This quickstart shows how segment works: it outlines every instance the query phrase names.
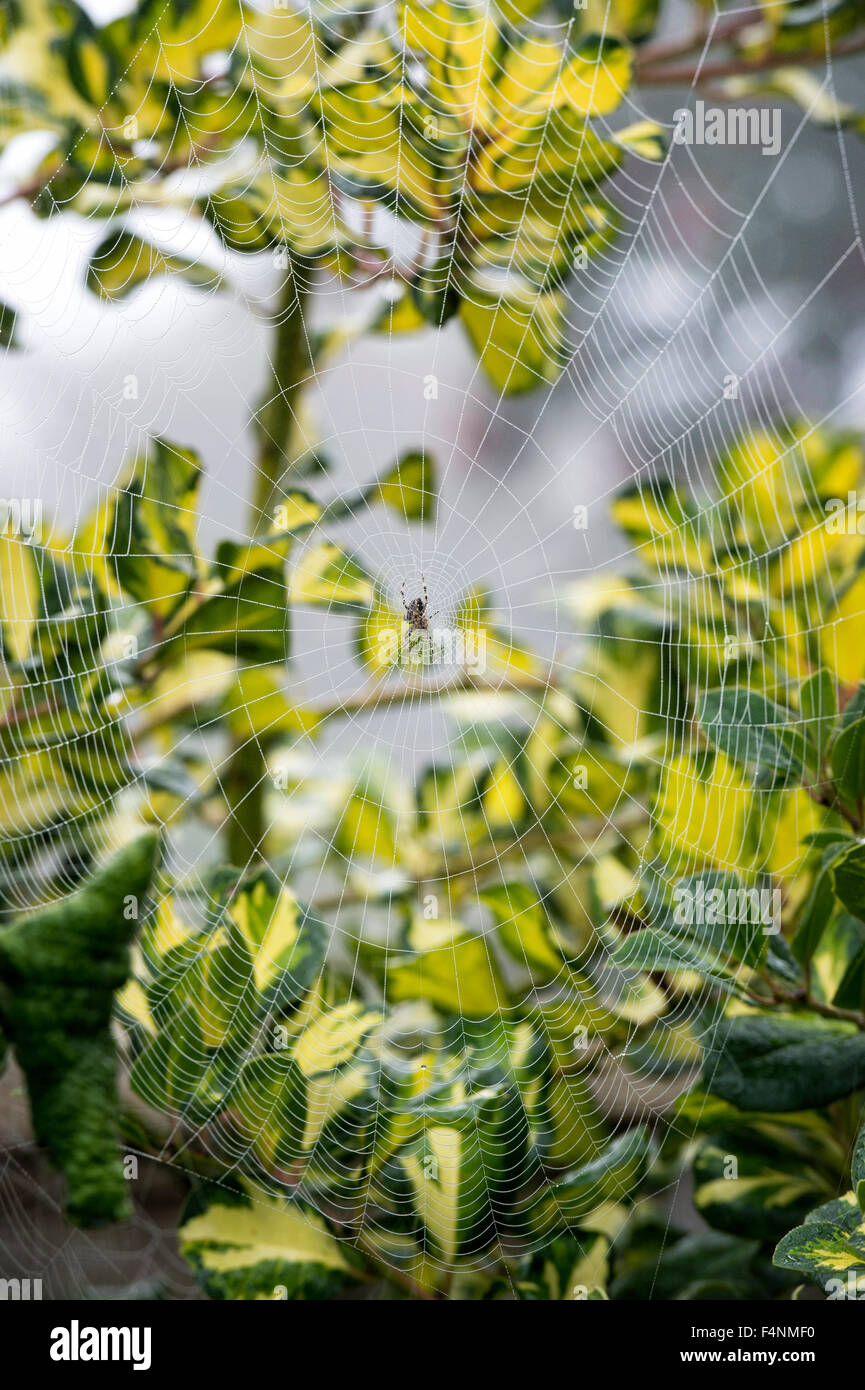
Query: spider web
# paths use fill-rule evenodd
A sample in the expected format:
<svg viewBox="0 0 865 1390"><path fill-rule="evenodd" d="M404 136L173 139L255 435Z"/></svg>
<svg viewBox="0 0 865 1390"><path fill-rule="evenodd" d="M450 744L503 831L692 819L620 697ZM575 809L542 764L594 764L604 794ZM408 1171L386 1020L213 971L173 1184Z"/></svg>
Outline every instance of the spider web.
<svg viewBox="0 0 865 1390"><path fill-rule="evenodd" d="M560 381L517 401L495 391L455 325L408 339L387 332L351 338L341 356L318 367L308 392L317 448L333 458L330 485L342 492L362 487L402 450L421 448L437 460L440 479L435 516L422 523L364 504L354 518L329 531L361 558L395 608L428 587L431 606L454 624L467 591L478 585L490 592L500 627L541 655L557 678L592 676L601 695L583 714L604 726L609 701L628 698L605 685L590 638L592 604L635 567L636 556L605 517L622 483L671 480L689 488L700 516L711 466L737 434L763 429L782 453L791 448L776 422L800 414L820 423L860 419L863 381L850 372L813 373L816 327L831 313L850 335L861 300L862 242L854 189L861 158L838 117L833 132L816 132L799 109L784 103L782 148L774 160L754 148L714 151L673 144L659 165L630 154L611 188L621 233L564 282L570 343ZM3 290L28 312L28 354L6 361L3 399L9 495L46 498L64 530L74 531L96 498L117 495L124 461L155 434L198 451L206 468L202 536L243 535L255 450L249 423L271 360L267 313L277 280L270 259L225 253L181 214L140 215L167 246L226 271L234 291L187 289L167 277L118 307L103 308L78 290L86 263L105 226L76 217L37 224L20 200L4 210ZM356 788L375 788L368 804L395 826L396 846L407 833L406 793L430 763L458 765L473 754L473 708L455 685L436 695L411 680L380 709L356 700L365 680L355 655L353 618L296 608L288 689L300 700L342 708L320 737L284 751L290 785L274 790L268 773L266 805L277 875L328 920L336 955L363 999L362 939L382 909L381 881L400 868L399 855L365 883L357 871L359 845L338 841L339 809ZM332 277L300 278L307 334L366 321L367 308L397 295L401 270L417 249L412 228L378 212L393 252L367 291ZM675 1090L628 1066L637 1022L615 1056L600 1033L601 1066L592 1073L601 1111L619 1125L665 1111ZM195 835L170 833L172 863L185 896L209 900L209 874L224 861L224 825L197 821ZM475 888L535 878L543 854L545 883L560 888L549 876L556 851L539 823L528 827L505 863L491 850L470 868ZM48 1275L59 1267L76 1288L92 1285L85 1252L72 1259L33 1225L15 1190L6 1205L7 1251L19 1244ZM599 135L651 116L672 130L671 111L692 101L696 91L661 98L635 84L613 117L592 122ZM673 690L663 686L660 701L666 736L649 754L660 773L675 756L697 752L691 732L681 742ZM635 806L625 791L613 814L597 807L597 826L567 873L595 860ZM834 211L832 234L819 246L795 201L810 177ZM699 586L642 578L672 621L700 608ZM496 674L525 730L539 730L556 712ZM207 762L217 783L226 773L226 750L200 729L180 740ZM228 1180L249 1160L249 1140L230 1130L219 1136ZM209 1139L177 1128L157 1158L184 1171L184 1146ZM473 1039L494 1039L511 1003L473 1025ZM562 41L574 21L541 16L539 31ZM496 762L515 770L514 746L491 733ZM439 875L424 881L425 892L446 901L447 852ZM159 1262L145 1241L135 1271L146 1278ZM832 61L818 72L822 94L837 95ZM659 1021L673 1030L688 1012L685 999ZM590 1117L585 1142L599 1152L606 1138ZM131 375L139 390L131 403L117 386ZM155 1225L138 1205L136 1228L152 1235ZM15 161L5 157L0 171L16 184ZM707 51L721 17L716 12L706 26ZM589 526L574 526L577 506L588 508ZM127 823L115 816L108 832L120 839ZM27 806L20 806L20 835L29 830ZM374 12L345 8L340 13L359 20ZM266 1196L287 1194L275 1178ZM136 785L123 794L132 814ZM780 223L785 246L769 240Z"/></svg>

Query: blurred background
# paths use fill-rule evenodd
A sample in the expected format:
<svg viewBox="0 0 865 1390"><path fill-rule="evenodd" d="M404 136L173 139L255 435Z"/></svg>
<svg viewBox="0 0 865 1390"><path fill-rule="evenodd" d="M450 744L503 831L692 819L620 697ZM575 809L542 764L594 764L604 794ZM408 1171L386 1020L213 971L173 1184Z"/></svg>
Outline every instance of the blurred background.
<svg viewBox="0 0 865 1390"><path fill-rule="evenodd" d="M472 583L487 587L513 634L552 656L579 633L563 593L601 568L627 566L627 550L605 515L612 494L633 478L674 473L699 484L728 437L787 414L861 426L865 420L865 283L861 229L865 218L865 144L854 126L819 128L796 106L782 102L782 146L774 158L753 147L672 147L661 166L633 159L614 184L624 230L613 250L574 274L568 285L574 356L556 387L504 401L482 377L457 322L410 337L358 336L322 375L309 396L311 433L334 467L323 491L358 487L405 449L424 447L436 461L441 482L436 520L422 527L402 525L390 512L362 513L344 531L369 569L380 571L392 596L426 576L433 607L454 602ZM246 534L254 449L250 419L267 381L268 333L255 307L267 304L278 274L268 259L233 258L241 292L207 293L164 279L107 308L84 288L85 267L105 225L73 216L40 221L21 198L0 206L0 298L22 311L23 351L0 359L0 497L36 497L70 536L103 491L117 486L127 460L153 434L197 450L204 467L202 541ZM30 1273L34 1250L44 1255L45 1296L139 1288L135 1280L168 1278L176 1295L191 1294L191 1284L172 1248L173 1212L180 1184L158 1167L138 1186L139 1218L120 1233L70 1235L59 1219L58 1189L30 1150L25 1107L9 1071L0 1091L0 1246L5 1274ZM308 691L342 693L357 683L349 620L330 619L324 643L320 615L311 613L294 628L298 669ZM448 744L445 717L430 703L421 719L399 710L386 725L351 720L336 737L350 754L373 734L379 750L406 772ZM652 117L671 131L676 109L694 103L693 90L634 90L621 111L621 124ZM311 327L345 326L370 312L362 297L323 279L312 310ZM815 75L828 93L851 102L865 99L865 65L858 59ZM10 150L0 161L0 201L11 192L33 149ZM668 6L664 31L678 33L686 10ZM122 8L103 0L85 7L105 19ZM588 527L573 527L574 507L588 508ZM168 241L188 235L167 220L162 229Z"/></svg>

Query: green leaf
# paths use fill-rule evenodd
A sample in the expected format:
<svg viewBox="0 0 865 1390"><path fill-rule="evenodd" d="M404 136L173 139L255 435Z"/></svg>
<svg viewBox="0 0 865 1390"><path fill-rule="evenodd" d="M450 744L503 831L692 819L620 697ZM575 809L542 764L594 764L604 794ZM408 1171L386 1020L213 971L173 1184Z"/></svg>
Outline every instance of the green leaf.
<svg viewBox="0 0 865 1390"><path fill-rule="evenodd" d="M706 567L711 551L711 532L704 507L684 489L664 480L655 480L649 485L633 485L618 492L611 505L611 516L652 565L660 569L681 569L689 573L702 572Z"/></svg>
<svg viewBox="0 0 865 1390"><path fill-rule="evenodd" d="M803 772L804 741L800 732L789 723L789 713L767 698L746 687L733 687L707 692L699 706L698 717L706 734L714 744L737 763L751 765L768 776L769 785L776 786L799 780Z"/></svg>
<svg viewBox="0 0 865 1390"><path fill-rule="evenodd" d="M745 885L735 874L707 873L680 880L674 887L675 907L658 926L651 926L626 934L613 952L614 963L625 969L674 971L695 970L712 982L726 988L734 987L735 966L741 963L756 967L765 955L768 933L772 928L772 890L756 885Z"/></svg>
<svg viewBox="0 0 865 1390"><path fill-rule="evenodd" d="M765 1240L778 1240L796 1223L804 1219L810 1208L833 1190L832 1178L819 1170L807 1145L786 1143L784 1131L775 1135L764 1127L742 1125L714 1131L696 1152L693 1168L695 1183L694 1202L698 1212L714 1227L737 1235Z"/></svg>
<svg viewBox="0 0 865 1390"><path fill-rule="evenodd" d="M28 657L42 607L42 587L37 560L37 554L32 545L20 538L0 533L0 632L6 659L19 664Z"/></svg>
<svg viewBox="0 0 865 1390"><path fill-rule="evenodd" d="M116 302L122 300L135 290L148 283L156 276L167 274L174 275L191 285L212 290L222 287L222 279L215 270L207 266L161 250L123 228L111 230L99 244L88 265L86 284L89 289L103 298Z"/></svg>
<svg viewBox="0 0 865 1390"><path fill-rule="evenodd" d="M256 179L224 183L204 200L201 208L225 247L236 252L249 253L287 246L301 256L314 257L331 252L345 239L344 228L335 211L332 191L326 179L314 170L299 168L280 173L272 163L266 174Z"/></svg>
<svg viewBox="0 0 865 1390"><path fill-rule="evenodd" d="M0 348L10 350L20 347L18 336L18 315L16 309L0 301Z"/></svg>
<svg viewBox="0 0 865 1390"><path fill-rule="evenodd" d="M610 1201L618 1202L631 1195L644 1174L649 1154L650 1134L646 1127L640 1126L615 1138L593 1159L566 1173L551 1184L547 1190L531 1196L517 1206L526 1212L535 1231L548 1229L563 1220L569 1225L579 1223Z"/></svg>
<svg viewBox="0 0 865 1390"><path fill-rule="evenodd" d="M132 1088L148 1105L170 1114L188 1114L197 1123L205 1123L223 1108L228 1086L224 1080L208 1073L213 1053L204 1037L197 1010L193 1006L185 1004L172 1012L169 1020L159 1020L165 1024L147 1043L133 1065L130 1079Z"/></svg>
<svg viewBox="0 0 865 1390"><path fill-rule="evenodd" d="M865 1122L860 1129L855 1142L851 1166L851 1173L854 1191L860 1208L865 1213Z"/></svg>
<svg viewBox="0 0 865 1390"><path fill-rule="evenodd" d="M268 1175L279 1178L293 1176L293 1167L304 1154L303 1142L307 1120L307 1081L294 1059L284 1053L267 1053L248 1059L242 1066L238 1078L227 1099L232 1116L237 1120L255 1155Z"/></svg>
<svg viewBox="0 0 865 1390"><path fill-rule="evenodd" d="M844 954L840 957L847 960L841 978L831 998L832 1003L836 1008L845 1009L860 1010L865 999L865 927L859 920L848 918L839 920L838 929L839 945Z"/></svg>
<svg viewBox="0 0 865 1390"><path fill-rule="evenodd" d="M498 1013L506 993L496 962L486 938L471 931L458 921L440 920L425 924L418 921L417 928L427 927L425 938L428 946L411 957L397 956L389 964L387 979L387 995L393 1001L426 999L446 1012L473 1017L485 1017ZM414 940L420 939L416 931Z"/></svg>
<svg viewBox="0 0 865 1390"><path fill-rule="evenodd" d="M371 501L377 500L391 508L407 520L431 520L434 511L436 494L436 480L431 458L423 451L410 451L401 456L395 465L379 481L375 487Z"/></svg>
<svg viewBox="0 0 865 1390"><path fill-rule="evenodd" d="M502 1111L498 1095L490 1087L484 1097L470 1105L471 1117L459 1116L456 1123L448 1123L434 1114L429 1117L420 1138L399 1153L398 1162L409 1182L415 1211L437 1256L450 1266L460 1253L488 1242L494 1231L490 1199L495 1180L495 1155L503 1152L504 1140L500 1132Z"/></svg>
<svg viewBox="0 0 865 1390"><path fill-rule="evenodd" d="M491 909L496 922L499 938L511 957L520 965L529 970L536 982L548 982L556 977L563 968L564 958L543 902L531 885L512 882L481 892L477 899Z"/></svg>
<svg viewBox="0 0 865 1390"><path fill-rule="evenodd" d="M227 1096L237 1084L241 1062L249 1057L267 1016L294 1009L321 974L329 935L324 925L298 904L293 895L266 870L231 893L204 931L193 931L174 918L143 943L148 959L156 955L155 977L147 983L147 1001L156 1028L134 1064L132 1086L144 1100L202 1123L224 1108Z"/></svg>
<svg viewBox="0 0 865 1390"><path fill-rule="evenodd" d="M664 158L668 148L663 127L652 121L642 120L613 132L611 138L613 145L642 159L652 162L658 162Z"/></svg>
<svg viewBox="0 0 865 1390"><path fill-rule="evenodd" d="M323 716L310 709L292 703L283 690L283 671L277 666L242 667L227 684L222 708L226 724L234 736L241 741L262 739L266 741L296 739L306 734L313 735Z"/></svg>
<svg viewBox="0 0 865 1390"><path fill-rule="evenodd" d="M322 1219L294 1202L276 1199L251 1198L245 1203L218 1192L204 1211L187 1219L179 1229L180 1250L207 1296L216 1299L328 1299L363 1276L348 1249L329 1233Z"/></svg>
<svg viewBox="0 0 865 1390"><path fill-rule="evenodd" d="M812 763L818 774L823 767L833 728L838 712L837 689L835 679L829 670L822 668L803 682L800 689L800 713L803 724L803 733L813 754Z"/></svg>
<svg viewBox="0 0 865 1390"><path fill-rule="evenodd" d="M840 721L842 729L865 716L865 682L859 682L856 686L854 693L844 706Z"/></svg>
<svg viewBox="0 0 865 1390"><path fill-rule="evenodd" d="M835 893L850 913L861 920L865 921L865 845L857 843L834 861L832 872Z"/></svg>
<svg viewBox="0 0 865 1390"><path fill-rule="evenodd" d="M191 588L183 608L174 614L167 630L166 652L199 648L222 652L252 662L283 662L288 655L288 592L285 571L288 542L282 538L245 544L224 540L218 547L209 577Z"/></svg>
<svg viewBox="0 0 865 1390"><path fill-rule="evenodd" d="M707 1284L729 1290L720 1296L727 1298L745 1298L759 1296L753 1271L753 1263L759 1248L758 1242L715 1232L708 1232L687 1236L638 1263L636 1267L616 1278L610 1288L613 1300L654 1300L658 1301L692 1299Z"/></svg>
<svg viewBox="0 0 865 1390"><path fill-rule="evenodd" d="M686 932L677 933L669 929L648 927L627 935L611 954L614 964L625 970L648 971L672 971L695 970L707 981L728 989L732 986L730 971L721 955Z"/></svg>
<svg viewBox="0 0 865 1390"><path fill-rule="evenodd" d="M312 547L303 554L291 575L289 593L291 601L308 605L325 607L331 612L355 614L372 606L375 595L373 582L359 563L338 545L327 542Z"/></svg>
<svg viewBox="0 0 865 1390"><path fill-rule="evenodd" d="M855 809L865 800L865 718L861 718L844 728L833 745L831 755L832 776L841 797L846 803Z"/></svg>
<svg viewBox="0 0 865 1390"><path fill-rule="evenodd" d="M377 594L368 613L363 614L358 623L355 643L358 660L377 676L397 669L401 664L411 664L411 651L403 641L404 625L404 614L391 607L381 595Z"/></svg>
<svg viewBox="0 0 865 1390"><path fill-rule="evenodd" d="M495 300L478 296L464 299L460 307L460 316L484 370L495 388L507 394L521 394L557 378L565 359L564 295L557 290L540 295L511 296Z"/></svg>
<svg viewBox="0 0 865 1390"><path fill-rule="evenodd" d="M410 451L404 455L377 481L352 493L342 493L329 502L323 512L323 519L329 523L356 514L361 508L381 504L391 507L405 521L428 520L433 516L436 496L436 483L433 465L430 456L420 451Z"/></svg>
<svg viewBox="0 0 865 1390"><path fill-rule="evenodd" d="M774 1016L740 1017L723 1020L716 1031L706 1057L702 1080L703 1087L744 1110L791 1111L826 1105L865 1085L865 1035L849 1025L812 1016Z"/></svg>
<svg viewBox="0 0 865 1390"><path fill-rule="evenodd" d="M109 555L113 561L118 582L127 594L152 610L162 620L181 605L201 567L196 547L197 496L201 471L196 455L157 438L135 462L128 484L117 498L109 539Z"/></svg>
<svg viewBox="0 0 865 1390"><path fill-rule="evenodd" d="M0 1015L26 1077L36 1136L67 1180L67 1211L70 1219L85 1225L120 1219L128 1210L127 1190L121 1167L117 1131L116 1057L110 1026L115 991L123 985L129 970L129 945L143 909L158 850L158 837L148 832L124 847L77 892L39 911L0 934Z"/></svg>
<svg viewBox="0 0 865 1390"><path fill-rule="evenodd" d="M811 960L835 911L836 901L833 868L841 847L834 841L826 850L808 898L800 916L790 948L797 961L804 966Z"/></svg>
<svg viewBox="0 0 865 1390"><path fill-rule="evenodd" d="M523 1301L562 1301L607 1299L604 1287L609 1273L610 1257L610 1241L606 1235L577 1230L555 1238L534 1254L523 1256L518 1265L486 1296L492 1298L517 1299Z"/></svg>
<svg viewBox="0 0 865 1390"><path fill-rule="evenodd" d="M422 316L423 321L439 329L458 312L461 300L458 269L452 253L446 252L434 264L422 266L410 284L410 295L417 312Z"/></svg>
<svg viewBox="0 0 865 1390"><path fill-rule="evenodd" d="M226 920L236 928L252 960L252 980L256 991L270 999L277 990L280 1004L297 999L311 987L321 971L327 944L327 928L298 903L294 895L266 871L229 900L226 910Z"/></svg>
<svg viewBox="0 0 865 1390"><path fill-rule="evenodd" d="M361 787L357 793L349 796L340 812L334 835L335 846L348 859L381 861L385 869L394 869L399 858L396 838L397 830L395 820L388 810Z"/></svg>
<svg viewBox="0 0 865 1390"><path fill-rule="evenodd" d="M854 1195L851 1191L843 1197L829 1202L811 1212L806 1221L783 1237L775 1250L774 1265L803 1273L822 1288L829 1298L861 1297L865 1287L865 1220Z"/></svg>
<svg viewBox="0 0 865 1390"><path fill-rule="evenodd" d="M484 191L522 189L537 179L569 169L579 182L591 182L591 173L584 164L587 143L601 144L587 128L586 117L606 114L619 106L630 83L631 49L615 39L594 34L581 39L576 48L567 53L554 41L530 34L507 46L491 97L490 138L483 144L473 172L475 185Z"/></svg>

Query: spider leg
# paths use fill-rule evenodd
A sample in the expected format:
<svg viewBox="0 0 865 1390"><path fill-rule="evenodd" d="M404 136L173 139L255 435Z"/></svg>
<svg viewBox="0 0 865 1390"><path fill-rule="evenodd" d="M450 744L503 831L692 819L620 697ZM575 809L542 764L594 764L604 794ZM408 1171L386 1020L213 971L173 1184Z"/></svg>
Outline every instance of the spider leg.
<svg viewBox="0 0 865 1390"><path fill-rule="evenodd" d="M401 594L402 604L404 609L407 614L408 612L408 606L405 601L405 580L401 587Z"/></svg>
<svg viewBox="0 0 865 1390"><path fill-rule="evenodd" d="M425 607L427 606L429 601L428 596L427 588L423 574L421 577L422 579Z"/></svg>

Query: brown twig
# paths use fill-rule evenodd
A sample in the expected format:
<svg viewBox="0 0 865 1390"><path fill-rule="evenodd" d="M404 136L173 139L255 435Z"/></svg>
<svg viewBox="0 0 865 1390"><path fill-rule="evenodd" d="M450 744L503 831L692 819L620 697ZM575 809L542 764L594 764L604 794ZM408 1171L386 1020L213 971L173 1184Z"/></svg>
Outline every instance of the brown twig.
<svg viewBox="0 0 865 1390"><path fill-rule="evenodd" d="M847 821L856 834L862 834L862 822L856 815L846 808L835 793L819 792L812 786L805 785L804 789L812 801L823 808L840 815Z"/></svg>
<svg viewBox="0 0 865 1390"><path fill-rule="evenodd" d="M834 1020L854 1023L860 1030L865 1031L865 1013L855 1010L846 1009L815 999L807 988L797 991L789 991L768 981L775 1002L793 1003L798 1004L822 1016Z"/></svg>
<svg viewBox="0 0 865 1390"><path fill-rule="evenodd" d="M755 57L742 57L696 65L650 66L637 69L637 81L640 86L655 85L692 87L721 78L741 76L782 68L819 63L830 59L841 59L865 50L865 34L840 42L830 49L816 50L811 48L782 53L774 51Z"/></svg>
<svg viewBox="0 0 865 1390"><path fill-rule="evenodd" d="M756 22L762 17L759 9L755 8L730 18L725 22L719 23L713 31L706 18L684 39L678 38L657 40L643 46L635 57L634 70L638 74L645 68L649 68L674 58L687 56L708 43L712 45L724 43L743 29Z"/></svg>
<svg viewBox="0 0 865 1390"><path fill-rule="evenodd" d="M387 708L417 699L429 699L472 691L509 692L530 694L546 692L551 686L552 671L537 675L521 671L500 681L476 678L467 670L454 680L428 685L416 685L403 684L382 689L376 686L311 708L311 712L322 719L337 716Z"/></svg>

